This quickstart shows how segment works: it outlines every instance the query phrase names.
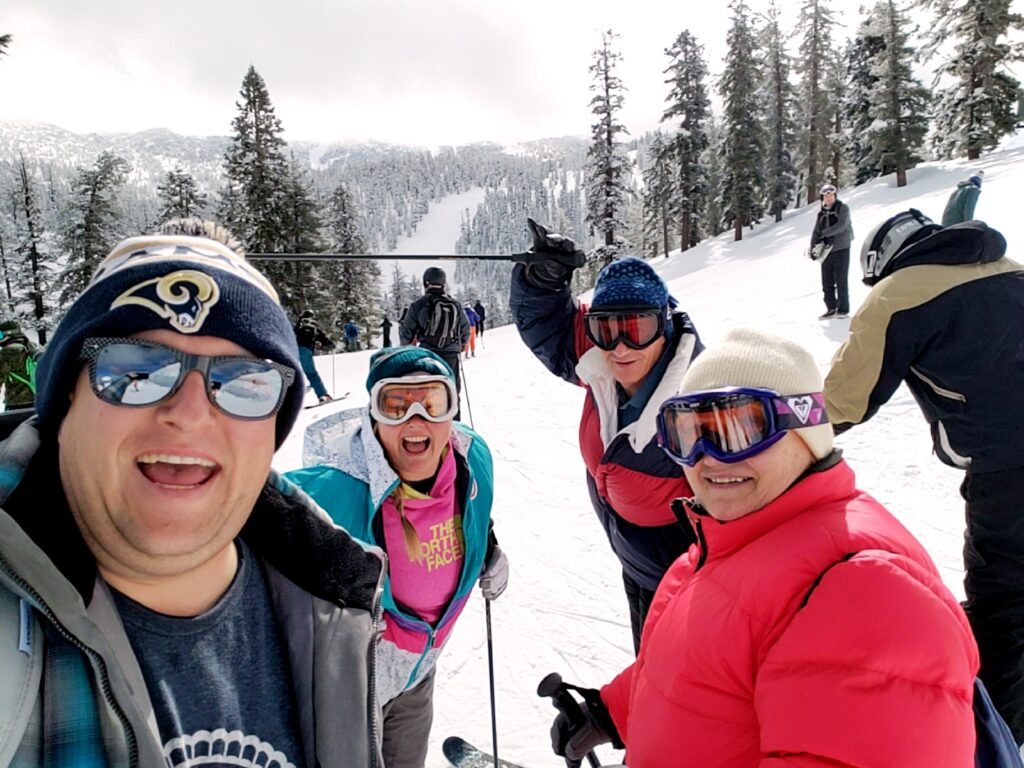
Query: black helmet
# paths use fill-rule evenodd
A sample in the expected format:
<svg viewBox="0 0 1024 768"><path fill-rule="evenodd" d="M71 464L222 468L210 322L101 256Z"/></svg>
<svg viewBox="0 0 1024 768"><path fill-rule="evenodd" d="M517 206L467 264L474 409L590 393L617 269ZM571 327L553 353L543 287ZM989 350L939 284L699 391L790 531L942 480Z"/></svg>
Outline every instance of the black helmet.
<svg viewBox="0 0 1024 768"><path fill-rule="evenodd" d="M311 309L307 309L302 311L300 318L301 319L311 318L314 317L314 313Z"/></svg>
<svg viewBox="0 0 1024 768"><path fill-rule="evenodd" d="M863 272L863 282L868 285L874 285L892 271L891 267L893 259L907 246L941 228L917 209L909 209L887 219L875 227L863 242L861 257L861 264Z"/></svg>
<svg viewBox="0 0 1024 768"><path fill-rule="evenodd" d="M443 269L436 267L430 267L423 272L423 286L434 285L439 286L443 288L446 284L446 274Z"/></svg>

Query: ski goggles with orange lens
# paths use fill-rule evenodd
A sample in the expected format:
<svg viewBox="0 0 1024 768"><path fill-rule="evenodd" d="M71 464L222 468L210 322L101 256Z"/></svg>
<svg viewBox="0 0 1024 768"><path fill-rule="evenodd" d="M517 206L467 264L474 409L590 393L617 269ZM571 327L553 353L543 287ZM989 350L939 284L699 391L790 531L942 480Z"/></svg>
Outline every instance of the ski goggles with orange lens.
<svg viewBox="0 0 1024 768"><path fill-rule="evenodd" d="M823 393L816 393L782 396L771 390L755 388L728 388L720 390L696 392L667 399L659 408L658 423L659 444L669 457L677 463L692 467L706 455L725 463L735 463L754 456L778 442L786 431L828 423Z"/></svg>
<svg viewBox="0 0 1024 768"><path fill-rule="evenodd" d="M666 318L666 312L663 308L652 310L588 311L584 317L584 326L587 337L598 347L607 351L613 350L620 342L633 349L643 349L649 346L664 334Z"/></svg>
<svg viewBox="0 0 1024 768"><path fill-rule="evenodd" d="M381 379L373 385L370 394L370 414L377 422L389 425L400 425L417 415L429 421L439 423L452 420L460 407L455 383L447 376L432 375L421 375Z"/></svg>
<svg viewBox="0 0 1024 768"><path fill-rule="evenodd" d="M99 399L109 404L128 407L149 407L164 401L176 394L190 371L197 370L203 375L208 400L219 410L229 416L243 420L261 420L276 414L281 407L288 389L297 375L293 368L272 361L240 356L208 356L192 354L158 343L130 338L88 338L83 343L81 360L88 363L92 390Z"/></svg>

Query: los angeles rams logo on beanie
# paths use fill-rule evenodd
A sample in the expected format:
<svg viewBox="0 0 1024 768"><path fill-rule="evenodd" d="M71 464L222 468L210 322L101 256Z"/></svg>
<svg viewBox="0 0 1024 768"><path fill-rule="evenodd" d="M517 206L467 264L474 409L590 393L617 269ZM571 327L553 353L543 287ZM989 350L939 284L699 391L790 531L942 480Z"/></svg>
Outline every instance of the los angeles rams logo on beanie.
<svg viewBox="0 0 1024 768"><path fill-rule="evenodd" d="M36 409L42 425L56 426L67 412L69 392L82 365L78 358L86 337L127 336L148 330L167 329L178 333L215 336L234 342L258 358L271 360L301 371L294 331L271 283L244 258L244 253L224 229L208 222L190 219L168 222L160 234L127 239L116 246L97 269L88 286L68 310L43 353L37 371ZM302 376L297 376L277 417L277 446L284 441L301 407L304 392Z"/></svg>

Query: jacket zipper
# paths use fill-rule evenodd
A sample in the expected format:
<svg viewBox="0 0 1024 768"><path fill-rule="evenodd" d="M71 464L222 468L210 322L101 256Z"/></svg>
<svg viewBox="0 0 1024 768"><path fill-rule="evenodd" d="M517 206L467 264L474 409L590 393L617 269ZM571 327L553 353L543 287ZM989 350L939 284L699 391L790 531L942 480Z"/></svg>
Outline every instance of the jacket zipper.
<svg viewBox="0 0 1024 768"><path fill-rule="evenodd" d="M124 729L128 746L130 766L138 766L138 744L134 731L126 715L113 695L105 661L101 655L78 640L63 624L37 591L26 581L15 572L7 560L0 554L0 569L21 589L31 597L36 607L58 631L64 638L91 659L99 672L100 689L106 703L113 711Z"/></svg>
<svg viewBox="0 0 1024 768"><path fill-rule="evenodd" d="M382 551L381 555L382 559L381 570L376 589L372 608L373 628L370 651L368 696L370 749L368 751L371 759L370 768L376 768L377 762L378 729L380 712L380 708L377 704L376 679L376 671L377 649L383 631L381 624L383 610L382 605L384 580L388 571L387 554Z"/></svg>
<svg viewBox="0 0 1024 768"><path fill-rule="evenodd" d="M698 518L694 520L698 541L698 546L700 551L700 555L694 571L695 573L701 569L707 560L708 550L706 539L703 531L702 520Z"/></svg>

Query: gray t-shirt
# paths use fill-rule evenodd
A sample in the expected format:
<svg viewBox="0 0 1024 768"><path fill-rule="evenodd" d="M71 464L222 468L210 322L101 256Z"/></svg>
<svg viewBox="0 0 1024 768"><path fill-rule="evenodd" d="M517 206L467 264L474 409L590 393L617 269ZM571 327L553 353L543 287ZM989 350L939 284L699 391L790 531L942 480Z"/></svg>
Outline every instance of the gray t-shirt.
<svg viewBox="0 0 1024 768"><path fill-rule="evenodd" d="M172 768L191 766L252 766L299 767L304 765L295 705L284 646L273 613L263 572L243 542L238 541L239 567L231 586L214 607L197 617L181 618L158 613L113 590L114 598L132 646L139 661L153 705L167 763Z"/></svg>

